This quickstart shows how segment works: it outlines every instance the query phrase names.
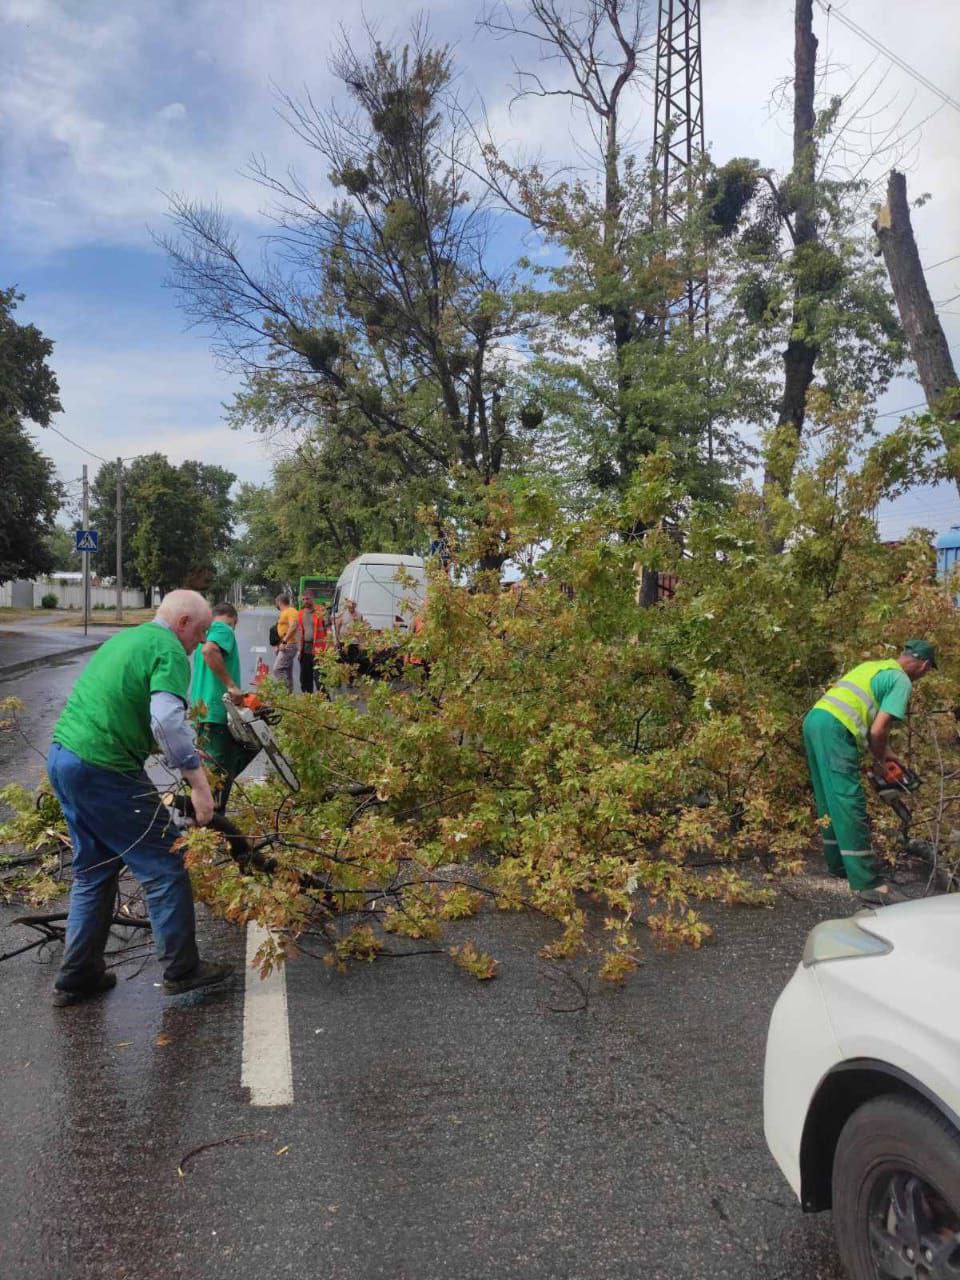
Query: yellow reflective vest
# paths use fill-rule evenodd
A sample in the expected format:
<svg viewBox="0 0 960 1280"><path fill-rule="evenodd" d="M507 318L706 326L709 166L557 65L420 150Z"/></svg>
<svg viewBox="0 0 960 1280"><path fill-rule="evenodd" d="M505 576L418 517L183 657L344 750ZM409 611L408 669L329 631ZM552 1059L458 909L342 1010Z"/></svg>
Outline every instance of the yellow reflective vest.
<svg viewBox="0 0 960 1280"><path fill-rule="evenodd" d="M889 659L862 663L847 673L826 691L816 704L814 709L826 710L836 717L854 736L861 748L866 747L870 727L879 710L873 696L870 684L873 677L881 670L899 668L899 662Z"/></svg>

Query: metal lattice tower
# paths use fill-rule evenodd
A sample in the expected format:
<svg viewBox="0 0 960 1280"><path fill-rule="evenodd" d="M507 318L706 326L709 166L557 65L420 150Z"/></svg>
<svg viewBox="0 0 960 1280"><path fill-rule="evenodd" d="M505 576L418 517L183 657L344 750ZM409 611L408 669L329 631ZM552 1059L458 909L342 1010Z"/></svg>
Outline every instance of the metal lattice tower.
<svg viewBox="0 0 960 1280"><path fill-rule="evenodd" d="M705 150L700 15L700 0L659 0L655 95L654 163L659 175L658 192L658 212L662 221L682 226L687 219L697 168ZM708 281L705 277L687 281L687 318L691 324L708 321L709 301Z"/></svg>

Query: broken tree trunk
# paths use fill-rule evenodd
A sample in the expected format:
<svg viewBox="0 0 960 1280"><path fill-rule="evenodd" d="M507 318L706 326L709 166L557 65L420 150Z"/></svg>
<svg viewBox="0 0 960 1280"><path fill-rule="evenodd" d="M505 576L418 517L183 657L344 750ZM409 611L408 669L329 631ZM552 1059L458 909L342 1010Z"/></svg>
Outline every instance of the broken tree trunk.
<svg viewBox="0 0 960 1280"><path fill-rule="evenodd" d="M933 411L949 392L958 390L958 378L947 341L928 289L911 223L905 175L893 170L889 176L886 203L880 211L874 226L908 343L929 408ZM960 395L943 407L946 423L960 423ZM944 431L944 442L949 450L953 445L956 432ZM954 472L954 478L960 490L960 473Z"/></svg>
<svg viewBox="0 0 960 1280"><path fill-rule="evenodd" d="M790 195L794 213L792 225L788 224L792 236L794 257L819 239L817 220L816 162L817 158L815 98L818 41L813 32L813 0L795 0L795 54L793 166L789 181ZM775 432L765 465L764 490L783 494L789 493L798 446L804 427L807 394L813 381L818 348L810 332L811 289L798 281L794 288L794 316L793 333L784 352L784 385ZM804 319L798 325L797 318L801 312Z"/></svg>

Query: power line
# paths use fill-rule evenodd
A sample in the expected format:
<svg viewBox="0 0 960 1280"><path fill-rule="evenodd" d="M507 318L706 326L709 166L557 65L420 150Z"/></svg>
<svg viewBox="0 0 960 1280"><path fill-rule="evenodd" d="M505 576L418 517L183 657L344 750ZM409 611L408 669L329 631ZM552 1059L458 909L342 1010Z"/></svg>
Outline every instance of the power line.
<svg viewBox="0 0 960 1280"><path fill-rule="evenodd" d="M954 261L960 258L960 253L954 255L924 267L924 270L931 270Z"/></svg>
<svg viewBox="0 0 960 1280"><path fill-rule="evenodd" d="M918 408L926 408L926 403L925 401L895 410L887 411L881 414L874 415L877 419L892 416L898 416L906 413Z"/></svg>
<svg viewBox="0 0 960 1280"><path fill-rule="evenodd" d="M66 435L56 427L51 425L46 428L53 432L76 448L101 462L107 463L108 460L88 449Z"/></svg>
<svg viewBox="0 0 960 1280"><path fill-rule="evenodd" d="M48 425L47 429L53 432L76 448L97 460L104 463L112 463L116 461L116 458L107 459L83 446L52 425ZM119 461L129 461L137 458L141 456L140 454L122 455Z"/></svg>
<svg viewBox="0 0 960 1280"><path fill-rule="evenodd" d="M960 113L960 102L941 89L915 68L885 46L867 31L839 10L835 10L833 5L824 3L824 0L817 0L820 9L829 16L833 16L844 25L865 40L876 50L942 100L944 104L951 106Z"/></svg>

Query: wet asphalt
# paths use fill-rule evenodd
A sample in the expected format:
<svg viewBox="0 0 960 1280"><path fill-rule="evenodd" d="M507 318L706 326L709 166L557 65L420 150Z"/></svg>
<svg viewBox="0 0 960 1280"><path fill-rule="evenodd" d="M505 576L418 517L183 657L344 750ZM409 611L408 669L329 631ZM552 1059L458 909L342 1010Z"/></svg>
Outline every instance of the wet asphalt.
<svg viewBox="0 0 960 1280"><path fill-rule="evenodd" d="M501 962L497 979L480 985L438 955L387 960L340 975L303 956L287 967L295 1101L284 1109L250 1108L240 1090L243 978L219 993L169 999L158 989L159 971L147 952L120 956L117 989L99 1002L59 1011L48 1003L57 950L17 957L0 965L0 1271L1 1280L256 1280L287 1276L305 1280L489 1280L496 1277L578 1280L841 1280L827 1216L804 1217L765 1148L761 1115L763 1045L770 1009L798 960L806 932L817 920L849 910L833 884L816 878L795 883L776 910L717 909L718 940L697 953L660 954L647 946L640 971L621 990L598 983L581 968L565 971L536 958L551 929L533 918L494 914L451 926L450 943L471 939ZM18 679L35 744L42 744L83 657ZM233 926L202 917L202 952L242 965L243 938ZM36 757L7 743L0 746L0 778L29 777ZM244 614L241 649L264 643L270 615ZM10 922L20 909L0 907L0 954L25 938Z"/></svg>

